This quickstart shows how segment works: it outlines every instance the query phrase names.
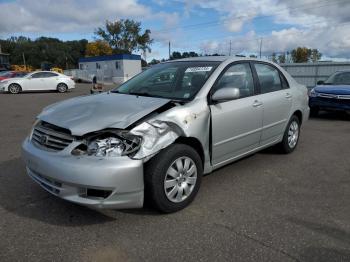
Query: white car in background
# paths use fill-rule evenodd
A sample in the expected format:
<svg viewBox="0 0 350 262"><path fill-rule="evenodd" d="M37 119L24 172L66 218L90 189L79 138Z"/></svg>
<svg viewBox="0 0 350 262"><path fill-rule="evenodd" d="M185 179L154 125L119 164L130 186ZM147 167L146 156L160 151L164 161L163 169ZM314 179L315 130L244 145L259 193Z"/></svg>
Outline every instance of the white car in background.
<svg viewBox="0 0 350 262"><path fill-rule="evenodd" d="M55 90L61 93L65 92L69 89L75 88L75 82L69 77L65 75L56 72L48 71L35 71L21 78L13 78L0 81L0 91L8 92L13 94L17 94L23 91L36 91L51 90Z"/></svg>

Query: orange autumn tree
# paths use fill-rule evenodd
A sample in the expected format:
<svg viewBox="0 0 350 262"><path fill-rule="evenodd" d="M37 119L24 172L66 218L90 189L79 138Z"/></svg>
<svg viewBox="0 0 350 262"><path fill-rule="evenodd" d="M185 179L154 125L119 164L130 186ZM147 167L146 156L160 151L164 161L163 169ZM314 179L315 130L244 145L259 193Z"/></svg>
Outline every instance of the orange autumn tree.
<svg viewBox="0 0 350 262"><path fill-rule="evenodd" d="M85 56L88 57L92 56L111 55L112 53L112 49L106 41L98 40L97 41L91 42L88 43L86 47Z"/></svg>

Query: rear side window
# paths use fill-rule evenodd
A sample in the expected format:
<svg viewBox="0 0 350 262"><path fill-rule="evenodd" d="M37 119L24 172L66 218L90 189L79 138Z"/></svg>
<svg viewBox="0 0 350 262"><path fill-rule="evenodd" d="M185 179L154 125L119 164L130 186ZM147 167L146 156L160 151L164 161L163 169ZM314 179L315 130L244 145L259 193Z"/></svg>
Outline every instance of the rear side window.
<svg viewBox="0 0 350 262"><path fill-rule="evenodd" d="M282 73L280 73L280 77L282 82L282 86L284 90L285 89L289 88L289 86L288 82Z"/></svg>
<svg viewBox="0 0 350 262"><path fill-rule="evenodd" d="M260 90L262 94L281 90L282 86L281 79L279 71L275 68L269 65L265 64L260 64L258 63L254 65L257 73L260 86Z"/></svg>

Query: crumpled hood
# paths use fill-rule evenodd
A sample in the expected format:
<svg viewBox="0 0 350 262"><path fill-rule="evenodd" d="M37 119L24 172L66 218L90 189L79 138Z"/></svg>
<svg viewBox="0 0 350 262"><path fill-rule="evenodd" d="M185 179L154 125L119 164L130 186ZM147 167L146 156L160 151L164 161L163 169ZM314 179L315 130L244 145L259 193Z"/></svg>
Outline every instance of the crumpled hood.
<svg viewBox="0 0 350 262"><path fill-rule="evenodd" d="M104 93L96 95L85 96L69 99L52 105L45 108L38 116L39 119L58 126L69 129L73 135L83 135L90 132L101 130L107 128L116 128L123 129L127 127L148 114L169 102L171 100L162 98L146 97L120 94L116 93Z"/></svg>
<svg viewBox="0 0 350 262"><path fill-rule="evenodd" d="M316 92L323 93L339 95L350 95L350 85L318 85L320 86L316 86L314 89Z"/></svg>

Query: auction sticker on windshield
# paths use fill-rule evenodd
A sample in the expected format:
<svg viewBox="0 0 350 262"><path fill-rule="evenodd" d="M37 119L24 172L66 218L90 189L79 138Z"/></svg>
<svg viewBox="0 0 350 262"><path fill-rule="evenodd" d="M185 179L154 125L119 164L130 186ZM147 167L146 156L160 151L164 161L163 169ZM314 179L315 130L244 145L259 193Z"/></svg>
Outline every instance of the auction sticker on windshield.
<svg viewBox="0 0 350 262"><path fill-rule="evenodd" d="M187 73L188 72L204 72L211 71L212 67L191 67L187 68L185 72Z"/></svg>

